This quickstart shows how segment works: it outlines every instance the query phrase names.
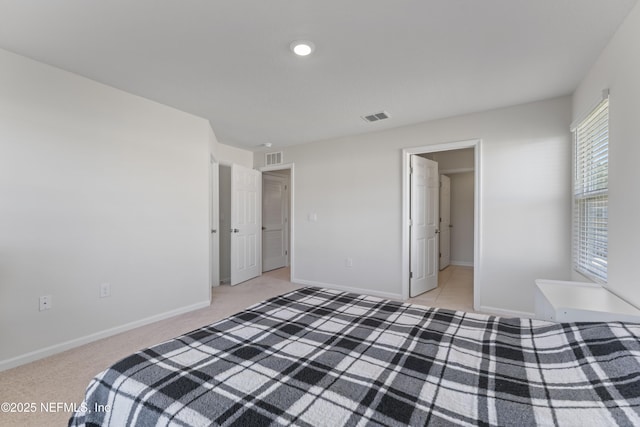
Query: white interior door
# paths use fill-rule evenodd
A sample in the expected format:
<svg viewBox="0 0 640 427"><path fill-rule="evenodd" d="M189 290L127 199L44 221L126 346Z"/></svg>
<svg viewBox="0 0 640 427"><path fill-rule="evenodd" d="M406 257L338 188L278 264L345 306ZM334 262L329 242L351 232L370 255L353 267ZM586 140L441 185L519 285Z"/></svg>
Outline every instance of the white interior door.
<svg viewBox="0 0 640 427"><path fill-rule="evenodd" d="M288 244L288 188L287 184L288 180L286 176L264 173L262 179L263 179L262 202L262 241L263 271L268 271L287 266Z"/></svg>
<svg viewBox="0 0 640 427"><path fill-rule="evenodd" d="M234 164L231 167L231 282L232 286L261 275L261 172Z"/></svg>
<svg viewBox="0 0 640 427"><path fill-rule="evenodd" d="M410 213L411 217L410 248L410 297L415 296L437 287L438 281L438 265L439 251L438 247L439 201L439 186L438 163L412 154L411 159L410 195L411 201Z"/></svg>
<svg viewBox="0 0 640 427"><path fill-rule="evenodd" d="M211 286L218 286L220 283L220 238L219 215L219 164L211 157L210 170L210 254L211 258L210 263L211 266L210 277Z"/></svg>
<svg viewBox="0 0 640 427"><path fill-rule="evenodd" d="M439 269L441 270L450 265L451 243L451 229L452 225L450 224L451 218L450 208L451 200L451 182L449 177L445 175L440 175L440 219L439 234L440 258Z"/></svg>

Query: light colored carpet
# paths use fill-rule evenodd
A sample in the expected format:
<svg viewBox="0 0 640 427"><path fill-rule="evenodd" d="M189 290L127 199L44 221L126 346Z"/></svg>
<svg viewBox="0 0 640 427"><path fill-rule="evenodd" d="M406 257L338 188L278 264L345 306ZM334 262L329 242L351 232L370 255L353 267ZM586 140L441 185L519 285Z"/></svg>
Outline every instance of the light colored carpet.
<svg viewBox="0 0 640 427"><path fill-rule="evenodd" d="M148 325L63 352L59 354L0 373L0 402L35 403L38 410L32 413L12 413L0 412L0 426L66 426L71 413L63 407L57 407L57 403L70 405L79 404L82 400L86 386L95 375L119 360L139 350L167 340L226 317L265 299L294 290L301 286L289 282L289 269L278 269L234 287L222 286L214 288L211 306ZM416 304L471 310L473 269L450 267L441 272L440 288L408 301ZM41 410L42 403L56 411L48 412Z"/></svg>

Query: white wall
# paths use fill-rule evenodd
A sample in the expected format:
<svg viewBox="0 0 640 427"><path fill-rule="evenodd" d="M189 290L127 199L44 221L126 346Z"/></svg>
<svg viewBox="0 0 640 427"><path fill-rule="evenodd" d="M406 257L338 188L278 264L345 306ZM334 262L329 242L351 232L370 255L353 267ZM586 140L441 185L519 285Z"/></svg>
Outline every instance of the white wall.
<svg viewBox="0 0 640 427"><path fill-rule="evenodd" d="M217 158L219 162L227 164L235 163L252 169L254 162L254 153L246 150L234 147L220 143L218 143L216 148L217 152Z"/></svg>
<svg viewBox="0 0 640 427"><path fill-rule="evenodd" d="M459 173L449 174L451 182L451 224L454 226L451 229L451 263L455 265L473 265L474 259L474 172L467 172L465 173Z"/></svg>
<svg viewBox="0 0 640 427"><path fill-rule="evenodd" d="M220 143L218 141L216 136L210 123L209 123L207 131L208 133L208 144L209 152L213 155L216 160L220 157L219 156L218 152Z"/></svg>
<svg viewBox="0 0 640 427"><path fill-rule="evenodd" d="M638 164L640 157L640 3L630 13L579 86L573 97L573 115L575 119L591 108L598 99L603 89L610 88L609 177L609 234L608 285L613 291L633 304L640 307L640 286L637 281L640 275L637 265L640 252L640 224L638 220L640 209L640 193L638 189Z"/></svg>
<svg viewBox="0 0 640 427"><path fill-rule="evenodd" d="M208 215L208 172L210 129L207 121L52 67L0 50L0 370L151 319L209 304ZM53 303L50 311L38 312L38 297L51 294ZM112 297L99 299L99 285L104 282L111 283Z"/></svg>
<svg viewBox="0 0 640 427"><path fill-rule="evenodd" d="M284 148L286 160L295 164L296 229L295 233L295 280L387 295L401 295L401 252L402 148L482 138L482 251L484 256L480 266L481 306L532 313L534 279L547 277L568 279L570 275L570 249L569 240L570 218L570 97L564 97L545 101L350 137ZM353 268L345 267L346 257L353 257ZM256 165L261 166L264 159L256 155ZM317 222L308 220L311 213L317 214Z"/></svg>

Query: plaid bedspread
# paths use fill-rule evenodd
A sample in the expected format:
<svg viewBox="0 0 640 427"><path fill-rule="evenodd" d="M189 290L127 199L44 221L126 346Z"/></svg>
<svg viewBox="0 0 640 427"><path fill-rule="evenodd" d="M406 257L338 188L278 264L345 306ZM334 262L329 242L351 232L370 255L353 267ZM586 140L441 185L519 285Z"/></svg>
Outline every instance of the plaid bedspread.
<svg viewBox="0 0 640 427"><path fill-rule="evenodd" d="M205 426L210 425L252 426L281 425L318 426L480 425L493 426L559 425L578 426L640 425L640 325L619 323L555 324L525 319L502 318L392 302L378 298L315 288L305 288L271 299L221 321L127 357L99 375L88 385L84 411L76 412L69 425L145 425Z"/></svg>

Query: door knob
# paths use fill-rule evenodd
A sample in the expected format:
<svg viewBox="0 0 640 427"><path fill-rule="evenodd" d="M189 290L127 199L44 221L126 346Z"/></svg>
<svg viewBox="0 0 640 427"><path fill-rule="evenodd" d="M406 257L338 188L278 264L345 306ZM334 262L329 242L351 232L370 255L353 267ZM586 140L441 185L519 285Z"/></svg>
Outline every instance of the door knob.
<svg viewBox="0 0 640 427"><path fill-rule="evenodd" d="M435 231L435 234L439 234L440 232L439 228L438 230L437 228Z"/></svg>
<svg viewBox="0 0 640 427"><path fill-rule="evenodd" d="M236 228L230 230L232 231L230 232L235 233L239 233L240 230Z"/></svg>
<svg viewBox="0 0 640 427"><path fill-rule="evenodd" d="M213 234L217 233L217 230L216 229L212 229L211 232Z"/></svg>

